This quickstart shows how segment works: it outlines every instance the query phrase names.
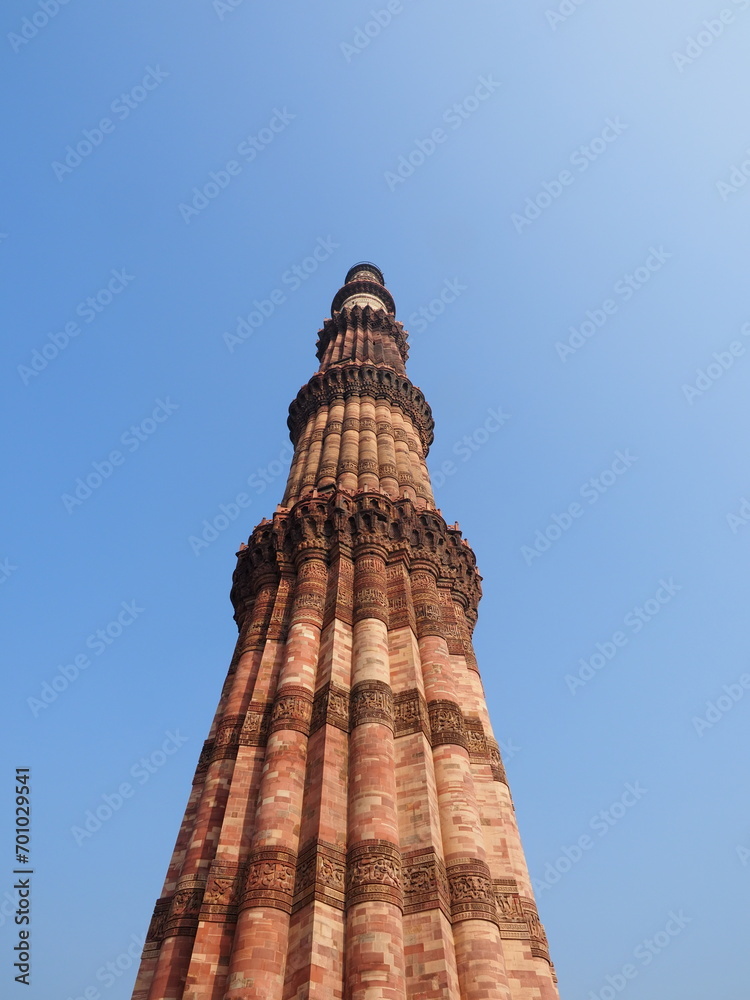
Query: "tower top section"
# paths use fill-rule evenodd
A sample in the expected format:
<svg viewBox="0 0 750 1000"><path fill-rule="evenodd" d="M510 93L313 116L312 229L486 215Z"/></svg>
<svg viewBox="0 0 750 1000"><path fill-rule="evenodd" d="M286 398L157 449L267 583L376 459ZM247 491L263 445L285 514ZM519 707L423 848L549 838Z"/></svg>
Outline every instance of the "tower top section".
<svg viewBox="0 0 750 1000"><path fill-rule="evenodd" d="M317 352L321 372L345 364L367 364L390 368L401 375L405 375L405 362L408 356L407 335L401 323L395 319L396 309L393 297L385 286L383 273L375 264L364 261L356 264L347 271L344 284L336 293L331 304L331 317L326 319L318 337Z"/></svg>
<svg viewBox="0 0 750 1000"><path fill-rule="evenodd" d="M382 271L375 265L364 260L351 267L333 300L330 316L319 330L316 355L321 366L290 405L288 424L295 453L282 505L289 508L309 494L334 488L353 494L370 489L396 499L408 498L419 507L435 507L425 459L433 439L434 424L430 408L421 391L407 378L405 364L408 354L407 333L395 316L395 302L385 285Z"/></svg>
<svg viewBox="0 0 750 1000"><path fill-rule="evenodd" d="M356 264L347 271L344 284L335 295L331 307L333 317L344 308L352 308L357 305L363 308L367 306L375 310L383 310L391 317L395 317L396 309L394 299L386 288L382 271L375 265L370 262L363 261Z"/></svg>

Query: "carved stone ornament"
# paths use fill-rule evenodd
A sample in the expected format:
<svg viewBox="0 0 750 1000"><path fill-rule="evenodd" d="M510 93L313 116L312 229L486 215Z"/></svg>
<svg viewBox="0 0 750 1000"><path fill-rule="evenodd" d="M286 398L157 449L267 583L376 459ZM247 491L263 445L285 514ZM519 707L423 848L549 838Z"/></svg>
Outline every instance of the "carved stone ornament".
<svg viewBox="0 0 750 1000"><path fill-rule="evenodd" d="M529 931L524 912L518 885L514 878L494 879L494 890L496 899L501 938L517 940L529 940Z"/></svg>
<svg viewBox="0 0 750 1000"><path fill-rule="evenodd" d="M432 747L448 744L458 745L467 748L467 740L461 708L454 702L447 700L436 700L428 704Z"/></svg>
<svg viewBox="0 0 750 1000"><path fill-rule="evenodd" d="M166 922L165 932L166 936L192 936L197 928L204 889L203 881L193 878L180 883L171 900L169 912Z"/></svg>
<svg viewBox="0 0 750 1000"><path fill-rule="evenodd" d="M222 719L218 726L211 755L211 760L236 759L239 744L240 734L244 718L240 715L232 715Z"/></svg>
<svg viewBox="0 0 750 1000"><path fill-rule="evenodd" d="M282 910L287 913L291 913L296 871L296 855L286 850L269 848L256 850L251 856L248 863L241 905L242 910L251 907L269 907Z"/></svg>
<svg viewBox="0 0 750 1000"><path fill-rule="evenodd" d="M368 680L357 683L351 691L350 702L350 720L352 729L364 723L377 723L387 726L392 730L394 729L394 706L392 690L389 685L380 681Z"/></svg>
<svg viewBox="0 0 750 1000"><path fill-rule="evenodd" d="M294 912L314 900L325 902L339 910L343 910L345 905L346 877L346 855L343 850L322 841L315 841L302 852L297 865L293 908Z"/></svg>
<svg viewBox="0 0 750 1000"><path fill-rule="evenodd" d="M242 865L235 863L213 861L204 893L200 915L200 919L212 922L230 922L236 919L242 872Z"/></svg>
<svg viewBox="0 0 750 1000"><path fill-rule="evenodd" d="M447 871L450 893L452 919L454 923L465 919L481 919L498 923L497 903L494 892L494 888L488 866L484 862L477 859L468 859L449 865Z"/></svg>
<svg viewBox="0 0 750 1000"><path fill-rule="evenodd" d="M310 730L310 722L312 714L312 698L309 692L303 687L292 685L287 685L277 694L271 714L269 732L273 733L282 729L290 729L308 735Z"/></svg>
<svg viewBox="0 0 750 1000"><path fill-rule="evenodd" d="M486 740L492 774L494 780L508 784L507 776L498 745L494 739L488 737Z"/></svg>
<svg viewBox="0 0 750 1000"><path fill-rule="evenodd" d="M214 744L213 740L205 740L200 753L193 781L193 783L203 780L211 759Z"/></svg>
<svg viewBox="0 0 750 1000"><path fill-rule="evenodd" d="M395 732L396 737L408 735L419 732L430 738L430 728L427 704L424 698L417 689L411 689L394 695L394 710Z"/></svg>
<svg viewBox="0 0 750 1000"><path fill-rule="evenodd" d="M403 897L401 871L401 857L399 849L393 844L380 840L361 842L347 853L346 905L350 906L358 903L376 900L391 903L403 909Z"/></svg>
<svg viewBox="0 0 750 1000"><path fill-rule="evenodd" d="M471 760L475 762L490 763L490 754L487 739L484 732L483 724L479 718L464 717L464 723L466 740Z"/></svg>
<svg viewBox="0 0 750 1000"><path fill-rule="evenodd" d="M329 682L314 695L310 731L311 735L326 724L331 725L345 732L349 732L349 708L350 696L348 690Z"/></svg>
<svg viewBox="0 0 750 1000"><path fill-rule="evenodd" d="M404 914L413 913L438 908L449 918L451 917L450 894L448 880L444 864L433 850L427 849L404 854L403 862Z"/></svg>
<svg viewBox="0 0 750 1000"><path fill-rule="evenodd" d="M430 408L421 392L405 377L383 368L362 364L351 364L338 366L316 374L300 391L290 406L288 422L292 442L296 445L310 417L323 407L329 405L350 387L356 389L356 395L369 395L376 399L384 399L401 409L412 421L418 433L426 456L434 437L434 423Z"/></svg>
<svg viewBox="0 0 750 1000"><path fill-rule="evenodd" d="M167 898L157 900L146 936L147 942L161 942L165 935L167 920L169 913L171 900Z"/></svg>
<svg viewBox="0 0 750 1000"><path fill-rule="evenodd" d="M522 904L525 917L529 929L531 941L531 951L534 956L544 958L547 962L551 962L548 943L546 933L540 920L535 902L527 897L522 897Z"/></svg>

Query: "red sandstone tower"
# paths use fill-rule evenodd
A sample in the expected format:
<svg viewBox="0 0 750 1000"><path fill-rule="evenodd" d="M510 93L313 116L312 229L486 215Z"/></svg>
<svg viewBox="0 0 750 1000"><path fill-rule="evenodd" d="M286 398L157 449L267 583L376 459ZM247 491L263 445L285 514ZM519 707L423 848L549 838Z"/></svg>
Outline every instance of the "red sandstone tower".
<svg viewBox="0 0 750 1000"><path fill-rule="evenodd" d="M378 267L363 263L351 268L318 337L319 368L291 405L288 423L295 452L283 500L270 521L264 519L239 553L231 595L240 635L208 739L205 743L161 897L156 904L133 996L136 1000L559 1000L554 974L532 892L506 776L493 734L471 641L481 590L474 554L456 526L447 525L434 503L425 457L433 438L433 419L423 395L406 377L407 337Z"/></svg>

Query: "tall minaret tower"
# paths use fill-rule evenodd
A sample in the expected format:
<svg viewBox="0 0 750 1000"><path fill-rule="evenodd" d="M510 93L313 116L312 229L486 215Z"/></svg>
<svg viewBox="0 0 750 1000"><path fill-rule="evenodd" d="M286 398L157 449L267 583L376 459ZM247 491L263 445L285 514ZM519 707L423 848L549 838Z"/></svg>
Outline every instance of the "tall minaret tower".
<svg viewBox="0 0 750 1000"><path fill-rule="evenodd" d="M532 891L503 764L493 735L471 639L481 588L474 555L457 526L447 524L435 506L425 459L434 435L430 407L406 375L407 337L379 268L362 262L350 269L318 337L320 367L291 404L288 424L295 452L285 493L271 520L264 519L240 550L231 595L240 634L213 724L198 763L192 790L160 899L156 903L133 996L138 1000L559 1000L554 973Z"/></svg>

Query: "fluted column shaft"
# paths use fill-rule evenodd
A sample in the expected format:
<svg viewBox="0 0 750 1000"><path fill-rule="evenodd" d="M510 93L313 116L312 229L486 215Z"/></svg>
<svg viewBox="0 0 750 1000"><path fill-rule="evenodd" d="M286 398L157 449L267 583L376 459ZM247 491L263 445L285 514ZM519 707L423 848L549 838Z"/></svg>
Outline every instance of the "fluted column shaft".
<svg viewBox="0 0 750 1000"><path fill-rule="evenodd" d="M208 868L215 853L219 830L223 819L234 765L234 759L211 754L201 786L190 837L187 844L165 926L165 931L148 994L148 1000L181 1000L185 984L198 923L197 916L205 885ZM260 660L265 634L272 611L276 585L272 574L262 579L257 592L236 670L224 691L209 737L215 741L225 723L231 728L234 719L226 711L227 702L233 705L232 691L239 700L248 686L248 680ZM244 644L252 645L255 635L262 639L257 647L245 653Z"/></svg>
<svg viewBox="0 0 750 1000"><path fill-rule="evenodd" d="M321 552L304 549L300 555L290 628L273 710L259 791L255 825L227 985L226 1000L281 1000L283 988L299 838L299 821L302 805L308 736L320 639L325 592L326 566Z"/></svg>
<svg viewBox="0 0 750 1000"><path fill-rule="evenodd" d="M488 865L468 752L463 734L462 715L450 667L450 657L441 624L436 569L432 563L415 561L411 578L420 654L432 734L433 755L446 865L450 890L454 940L462 1000L505 1000L510 996L497 920L496 904Z"/></svg>
<svg viewBox="0 0 750 1000"><path fill-rule="evenodd" d="M384 553L367 545L355 550L354 611L349 766L347 886L346 1000L405 1000L401 873L394 759L393 710L388 649L386 576Z"/></svg>

